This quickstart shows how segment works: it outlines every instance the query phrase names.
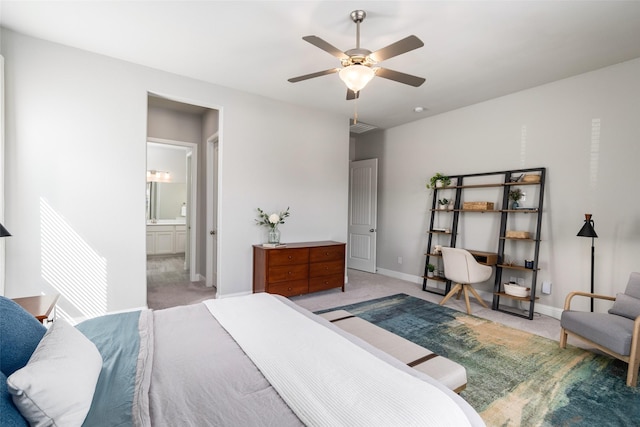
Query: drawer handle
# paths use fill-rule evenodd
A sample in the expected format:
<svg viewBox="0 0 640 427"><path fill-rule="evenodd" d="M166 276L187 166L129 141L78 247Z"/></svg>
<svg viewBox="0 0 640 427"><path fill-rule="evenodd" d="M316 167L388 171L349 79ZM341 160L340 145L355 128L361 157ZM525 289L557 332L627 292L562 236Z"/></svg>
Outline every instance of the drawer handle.
<svg viewBox="0 0 640 427"><path fill-rule="evenodd" d="M289 254L288 259L292 259L292 256L290 255Z"/></svg>
<svg viewBox="0 0 640 427"><path fill-rule="evenodd" d="M290 270L288 273L288 275L292 275L293 274Z"/></svg>
<svg viewBox="0 0 640 427"><path fill-rule="evenodd" d="M325 266L325 270L328 270L330 268L327 266Z"/></svg>
<svg viewBox="0 0 640 427"><path fill-rule="evenodd" d="M289 286L288 291L292 291L292 288L290 287Z"/></svg>
<svg viewBox="0 0 640 427"><path fill-rule="evenodd" d="M329 252L325 252L325 255L328 256L329 256Z"/></svg>

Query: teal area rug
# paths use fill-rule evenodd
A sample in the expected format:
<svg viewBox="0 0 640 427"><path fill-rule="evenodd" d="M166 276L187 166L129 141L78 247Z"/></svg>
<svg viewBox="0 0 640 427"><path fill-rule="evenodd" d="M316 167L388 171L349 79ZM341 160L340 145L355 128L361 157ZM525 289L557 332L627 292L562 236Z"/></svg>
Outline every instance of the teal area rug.
<svg viewBox="0 0 640 427"><path fill-rule="evenodd" d="M627 365L615 359L599 355L571 346L564 350L559 348L558 342L434 304L424 300L403 294L386 297L327 310L344 309L353 314L461 364L467 369L468 386L460 395L478 411L488 426L640 426L640 389L625 386Z"/></svg>

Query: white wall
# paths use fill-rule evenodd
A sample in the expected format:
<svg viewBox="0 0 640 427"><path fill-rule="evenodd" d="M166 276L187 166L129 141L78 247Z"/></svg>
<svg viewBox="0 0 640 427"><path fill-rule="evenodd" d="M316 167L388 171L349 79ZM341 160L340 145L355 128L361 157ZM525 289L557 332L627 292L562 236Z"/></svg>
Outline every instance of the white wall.
<svg viewBox="0 0 640 427"><path fill-rule="evenodd" d="M279 102L20 35L2 29L2 53L5 58L6 98L6 199L5 221L14 236L7 243L6 295L10 297L56 292L62 293L61 312L76 317L146 305L145 204L147 92L170 96L174 99L220 110L220 150L221 182L218 236L220 246L218 292L224 296L251 291L252 244L263 242L266 233L254 224L257 206L270 211L291 207L292 217L282 229L284 241L346 239L348 174L348 118Z"/></svg>
<svg viewBox="0 0 640 427"><path fill-rule="evenodd" d="M378 267L384 271L420 282L424 270L428 213L431 197L425 185L434 173L457 174L498 171L526 167L548 167L538 282L549 280L553 285L552 295L540 297L540 308L557 314L570 290L588 290L590 281L590 239L576 237L586 213L592 213L597 233L595 271L596 291L605 294L622 292L631 271L640 271L640 198L635 196L640 178L640 125L640 59L627 62L380 132L358 136L356 144L356 159L379 158ZM489 242L475 240L472 235L465 237L465 246L480 250ZM491 283L479 287L488 292L492 291ZM403 265L397 263L398 255L403 257Z"/></svg>

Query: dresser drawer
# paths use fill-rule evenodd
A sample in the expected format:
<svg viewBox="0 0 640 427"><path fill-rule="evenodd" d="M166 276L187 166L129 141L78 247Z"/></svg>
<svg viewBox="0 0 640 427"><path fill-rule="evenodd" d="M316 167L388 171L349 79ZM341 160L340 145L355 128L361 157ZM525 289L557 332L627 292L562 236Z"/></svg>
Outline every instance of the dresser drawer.
<svg viewBox="0 0 640 427"><path fill-rule="evenodd" d="M298 249L277 249L269 251L269 266L291 265L296 264L305 264L309 262L309 249L305 248Z"/></svg>
<svg viewBox="0 0 640 427"><path fill-rule="evenodd" d="M288 282L283 282L271 285L270 284L268 288L268 292L282 295L287 297L305 294L308 292L308 282L305 278L305 280L292 281Z"/></svg>
<svg viewBox="0 0 640 427"><path fill-rule="evenodd" d="M336 246L331 246L310 248L309 259L311 263L329 261L344 260L345 256L345 245L334 245Z"/></svg>
<svg viewBox="0 0 640 427"><path fill-rule="evenodd" d="M344 274L336 275L311 278L309 281L309 292L315 292L344 286Z"/></svg>
<svg viewBox="0 0 640 427"><path fill-rule="evenodd" d="M290 265L271 267L269 268L268 279L269 284L286 281L299 280L304 280L308 279L309 275L309 268L308 264L302 264L300 265Z"/></svg>
<svg viewBox="0 0 640 427"><path fill-rule="evenodd" d="M315 277L332 275L339 274L344 275L344 263L341 259L340 261L333 261L318 263L314 263L310 265L309 277Z"/></svg>

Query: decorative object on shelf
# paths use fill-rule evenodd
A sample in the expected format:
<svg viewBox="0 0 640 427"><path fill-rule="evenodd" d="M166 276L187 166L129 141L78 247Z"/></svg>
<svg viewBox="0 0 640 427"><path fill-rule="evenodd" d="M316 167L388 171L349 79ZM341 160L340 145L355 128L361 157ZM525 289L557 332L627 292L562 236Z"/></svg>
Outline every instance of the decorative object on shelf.
<svg viewBox="0 0 640 427"><path fill-rule="evenodd" d="M440 188L449 186L451 184L451 180L449 177L438 172L430 178L430 183L426 185L428 189Z"/></svg>
<svg viewBox="0 0 640 427"><path fill-rule="evenodd" d="M516 209L520 206L518 202L522 199L524 195L523 191L519 188L513 188L515 189L509 191L509 198L512 202L511 207L511 209Z"/></svg>
<svg viewBox="0 0 640 427"><path fill-rule="evenodd" d="M524 262L525 268L529 269L533 269L534 260L525 260Z"/></svg>
<svg viewBox="0 0 640 427"><path fill-rule="evenodd" d="M432 264L428 264L427 267L428 272L427 276L429 277L433 277L434 275L435 266Z"/></svg>
<svg viewBox="0 0 640 427"><path fill-rule="evenodd" d="M258 208L259 218L255 220L257 224L266 226L269 229L268 234L268 243L272 244L276 244L280 243L280 232L277 225L285 223L284 219L290 215L288 206L286 210L279 213L266 214L262 209Z"/></svg>
<svg viewBox="0 0 640 427"><path fill-rule="evenodd" d="M450 200L446 198L438 199L439 209L448 209L450 201Z"/></svg>
<svg viewBox="0 0 640 427"><path fill-rule="evenodd" d="M507 238L518 239L529 239L531 234L527 231L507 230L505 234L506 239Z"/></svg>
<svg viewBox="0 0 640 427"><path fill-rule="evenodd" d="M442 245L435 245L434 252L434 254L441 254L442 249Z"/></svg>
<svg viewBox="0 0 640 427"><path fill-rule="evenodd" d="M479 211L488 210L493 210L494 208L494 203L490 202L464 202L463 205L463 210L475 210Z"/></svg>
<svg viewBox="0 0 640 427"><path fill-rule="evenodd" d="M594 294L594 238L598 237L594 229L594 222L591 214L585 214L585 218L583 226L577 234L577 236L582 237L589 237L592 239L591 244L591 272L590 292ZM591 298L591 312L595 311L594 310L594 300L595 299Z"/></svg>
<svg viewBox="0 0 640 427"><path fill-rule="evenodd" d="M5 227L0 223L0 237L7 237L11 236L11 235Z"/></svg>
<svg viewBox="0 0 640 427"><path fill-rule="evenodd" d="M527 174L522 177L522 182L531 183L536 183L540 182L541 176L537 174Z"/></svg>
<svg viewBox="0 0 640 427"><path fill-rule="evenodd" d="M530 295L530 288L528 288L515 284L508 283L504 283L503 285L506 294L509 295L517 297L529 297Z"/></svg>

